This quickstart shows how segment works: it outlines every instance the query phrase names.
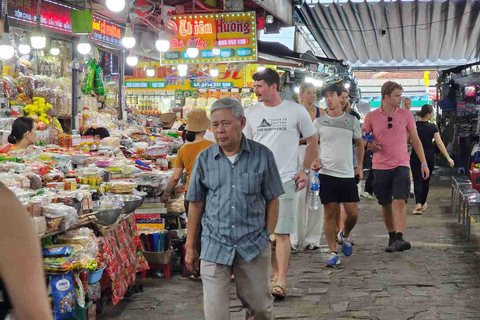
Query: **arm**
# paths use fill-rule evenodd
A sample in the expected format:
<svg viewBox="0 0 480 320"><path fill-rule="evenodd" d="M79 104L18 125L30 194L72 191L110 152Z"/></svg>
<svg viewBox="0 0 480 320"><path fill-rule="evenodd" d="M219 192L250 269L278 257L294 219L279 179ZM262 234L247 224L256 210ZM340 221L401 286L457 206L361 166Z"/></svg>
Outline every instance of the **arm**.
<svg viewBox="0 0 480 320"><path fill-rule="evenodd" d="M450 157L448 153L440 136L440 133L438 132L437 131L434 135L435 142L437 145L439 149L449 163L450 167L452 167L454 166L454 162Z"/></svg>
<svg viewBox="0 0 480 320"><path fill-rule="evenodd" d="M280 199L276 198L270 201L267 201L267 214L266 227L268 234L273 234L275 230L277 224L279 212L279 200Z"/></svg>
<svg viewBox="0 0 480 320"><path fill-rule="evenodd" d="M253 132L249 119L249 112L247 111L245 115L246 119L246 123L244 128L243 131L244 134L247 139L253 139Z"/></svg>
<svg viewBox="0 0 480 320"><path fill-rule="evenodd" d="M169 181L168 184L161 197L161 202L166 202L175 188L181 178L182 173L184 169L178 168L174 168L174 170L172 176Z"/></svg>
<svg viewBox="0 0 480 320"><path fill-rule="evenodd" d="M412 145L418 157L421 162L422 166L421 168L424 179L428 178L430 174L427 164L424 152L423 146L420 140L417 131L415 130L417 129L409 131L409 132L412 143Z"/></svg>
<svg viewBox="0 0 480 320"><path fill-rule="evenodd" d="M189 209L189 215L188 219L189 221L187 231L187 238L186 245L187 249L186 253L185 262L189 271L193 273L199 269L199 254L196 249L196 245L197 236L199 229L205 206L205 201L197 201L193 202L190 202Z"/></svg>
<svg viewBox="0 0 480 320"><path fill-rule="evenodd" d="M316 134L313 135L305 139L307 143L307 147L306 151L305 158L303 165L303 168L308 169L310 168L314 160L318 159L318 151L317 153L318 148L318 144L317 140L318 138Z"/></svg>
<svg viewBox="0 0 480 320"><path fill-rule="evenodd" d="M363 164L364 153L365 151L362 138L358 138L360 139L355 139L356 146L356 150L357 160L358 165L355 169L355 175L359 175L361 181L363 178L363 168L362 164Z"/></svg>
<svg viewBox="0 0 480 320"><path fill-rule="evenodd" d="M0 226L0 256L3 257L0 261L0 274L5 284L12 302L16 319L23 320L43 319L48 320L53 319L52 315L52 311L49 305L42 260L40 242L38 235L34 228L30 217L25 209L11 192L4 187L0 187L0 212L2 212Z"/></svg>

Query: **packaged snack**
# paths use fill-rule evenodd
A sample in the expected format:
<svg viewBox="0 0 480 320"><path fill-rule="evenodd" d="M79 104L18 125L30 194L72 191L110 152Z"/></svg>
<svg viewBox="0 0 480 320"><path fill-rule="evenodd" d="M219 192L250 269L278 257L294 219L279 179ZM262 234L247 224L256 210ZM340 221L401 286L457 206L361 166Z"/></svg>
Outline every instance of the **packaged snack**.
<svg viewBox="0 0 480 320"><path fill-rule="evenodd" d="M97 64L95 64L94 86L94 90L97 95L103 96L105 93L105 91L103 79L103 73L101 67Z"/></svg>
<svg viewBox="0 0 480 320"><path fill-rule="evenodd" d="M82 93L86 94L90 93L93 89L94 88L95 68L95 63L94 59L90 59L87 63L84 70L84 77L81 88Z"/></svg>
<svg viewBox="0 0 480 320"><path fill-rule="evenodd" d="M75 297L73 284L72 271L64 275L50 275L50 282L53 299L54 311L55 320L60 320L75 316Z"/></svg>

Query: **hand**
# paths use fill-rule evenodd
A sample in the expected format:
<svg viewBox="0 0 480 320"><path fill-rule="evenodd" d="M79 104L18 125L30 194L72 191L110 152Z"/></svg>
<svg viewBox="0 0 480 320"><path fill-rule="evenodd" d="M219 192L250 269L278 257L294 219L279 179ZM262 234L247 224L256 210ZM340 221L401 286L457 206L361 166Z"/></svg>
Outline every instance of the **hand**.
<svg viewBox="0 0 480 320"><path fill-rule="evenodd" d="M167 195L164 191L161 195L160 200L163 203L169 202L168 201L170 197L171 196Z"/></svg>
<svg viewBox="0 0 480 320"><path fill-rule="evenodd" d="M316 160L314 160L311 166L311 170L312 170L316 172L318 172L322 167L322 165Z"/></svg>
<svg viewBox="0 0 480 320"><path fill-rule="evenodd" d="M300 191L306 187L308 179L307 174L302 170L295 175L295 182L297 187L296 192Z"/></svg>
<svg viewBox="0 0 480 320"><path fill-rule="evenodd" d="M426 166L422 166L421 169L422 175L424 180L428 179L430 175L430 172L428 167Z"/></svg>
<svg viewBox="0 0 480 320"><path fill-rule="evenodd" d="M368 142L368 149L372 151L372 152L376 152L380 150L381 150L381 144L376 141L372 141Z"/></svg>
<svg viewBox="0 0 480 320"><path fill-rule="evenodd" d="M359 180L363 180L363 168L359 167L356 167L355 170L355 174L353 175L357 176L357 175L359 176Z"/></svg>
<svg viewBox="0 0 480 320"><path fill-rule="evenodd" d="M299 145L306 145L307 144L307 140L305 138L301 138L299 141Z"/></svg>
<svg viewBox="0 0 480 320"><path fill-rule="evenodd" d="M195 274L200 269L199 266L199 255L196 249L189 249L188 247L186 252L185 259L185 263L187 268L190 273Z"/></svg>
<svg viewBox="0 0 480 320"><path fill-rule="evenodd" d="M453 159L450 158L446 160L448 161L450 167L454 167L455 164Z"/></svg>

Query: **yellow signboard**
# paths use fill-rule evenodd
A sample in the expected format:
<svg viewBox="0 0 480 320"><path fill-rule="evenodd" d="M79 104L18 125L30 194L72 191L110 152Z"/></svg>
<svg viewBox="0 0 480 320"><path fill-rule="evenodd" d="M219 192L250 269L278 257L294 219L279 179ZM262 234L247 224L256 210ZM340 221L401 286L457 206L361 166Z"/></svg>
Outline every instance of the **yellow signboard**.
<svg viewBox="0 0 480 320"><path fill-rule="evenodd" d="M258 72L258 67L261 65L257 64L251 64L245 67L245 74L244 87L253 87L254 80L253 79L253 75ZM265 68L272 68L270 69L276 70L277 66L275 65L264 65Z"/></svg>
<svg viewBox="0 0 480 320"><path fill-rule="evenodd" d="M188 77L179 77L177 68L174 66L162 66L157 62L139 62L134 69L134 75L125 77L125 86L130 89L164 89L168 90L181 89L206 88L224 88L243 87L244 70L235 70L227 65L217 65L219 72L218 77L210 77L209 70L214 66L209 64L191 65L188 71ZM152 68L155 72L154 77L147 77L146 72L146 68Z"/></svg>
<svg viewBox="0 0 480 320"><path fill-rule="evenodd" d="M161 65L186 64L213 63L244 62L257 61L256 19L255 12L242 12L240 13L227 13L172 16L171 20L166 25L166 29L167 37L170 37L170 49L165 53L161 53ZM192 42L199 51L198 57L192 58L187 54L187 50ZM220 49L220 53L217 57L212 50L215 46Z"/></svg>

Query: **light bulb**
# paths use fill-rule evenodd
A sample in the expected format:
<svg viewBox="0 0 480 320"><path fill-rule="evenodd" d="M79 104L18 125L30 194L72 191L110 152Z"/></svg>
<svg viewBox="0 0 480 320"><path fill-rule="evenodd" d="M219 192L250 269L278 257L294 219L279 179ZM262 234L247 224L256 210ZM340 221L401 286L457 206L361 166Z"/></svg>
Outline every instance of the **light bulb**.
<svg viewBox="0 0 480 320"><path fill-rule="evenodd" d="M188 65L181 64L177 66L178 70L181 71L187 71L188 69Z"/></svg>
<svg viewBox="0 0 480 320"><path fill-rule="evenodd" d="M210 75L213 77L218 77L219 73L219 70L216 68L212 68L210 71Z"/></svg>
<svg viewBox="0 0 480 320"><path fill-rule="evenodd" d="M31 49L30 45L21 43L20 45L19 43L18 50L21 55L28 55L30 53Z"/></svg>
<svg viewBox="0 0 480 320"><path fill-rule="evenodd" d="M220 50L221 52L220 48L216 47L215 46L212 50L212 52L214 56L219 56L220 54Z"/></svg>
<svg viewBox="0 0 480 320"><path fill-rule="evenodd" d="M186 76L187 74L187 70L179 70L179 76L182 77Z"/></svg>
<svg viewBox="0 0 480 320"><path fill-rule="evenodd" d="M350 83L346 83L345 86L346 89L349 89L350 87Z"/></svg>
<svg viewBox="0 0 480 320"><path fill-rule="evenodd" d="M84 55L88 54L91 50L91 45L85 35L82 35L80 38L79 42L77 45L77 49L80 54Z"/></svg>
<svg viewBox="0 0 480 320"><path fill-rule="evenodd" d="M260 72L265 70L265 66L263 65L259 65L257 68L257 72Z"/></svg>
<svg viewBox="0 0 480 320"><path fill-rule="evenodd" d="M32 33L31 40L31 46L35 49L41 50L41 49L45 48L46 44L46 38L44 34L39 30L37 29Z"/></svg>
<svg viewBox="0 0 480 320"><path fill-rule="evenodd" d="M54 55L55 56L59 55L60 51L60 49L58 48L51 48L50 50L50 54Z"/></svg>
<svg viewBox="0 0 480 320"><path fill-rule="evenodd" d="M271 15L267 15L265 18L265 23L270 24L272 24L274 21L274 17Z"/></svg>
<svg viewBox="0 0 480 320"><path fill-rule="evenodd" d="M156 42L156 49L161 52L166 52L168 51L170 47L170 43L168 39L166 38L166 34L165 30L162 29L159 34L159 37L157 41Z"/></svg>
<svg viewBox="0 0 480 320"><path fill-rule="evenodd" d="M300 90L300 88L299 87L295 87L294 90L295 93L299 94Z"/></svg>
<svg viewBox="0 0 480 320"><path fill-rule="evenodd" d="M124 36L122 40L122 44L125 48L130 49L134 47L136 43L136 40L134 36L133 32L129 23L127 23Z"/></svg>
<svg viewBox="0 0 480 320"><path fill-rule="evenodd" d="M11 59L13 57L14 53L14 49L12 45L10 43L10 37L8 32L5 32L3 35L2 40L0 44L0 59L7 60Z"/></svg>
<svg viewBox="0 0 480 320"><path fill-rule="evenodd" d="M106 0L106 4L107 8L113 12L119 12L123 10L125 8L126 2L125 0Z"/></svg>
<svg viewBox="0 0 480 320"><path fill-rule="evenodd" d="M146 70L146 73L147 77L154 77L155 75L155 70L151 68L150 68Z"/></svg>
<svg viewBox="0 0 480 320"><path fill-rule="evenodd" d="M129 66L133 67L137 65L138 63L138 57L131 55L126 58L126 62Z"/></svg>
<svg viewBox="0 0 480 320"><path fill-rule="evenodd" d="M196 48L195 40L192 38L190 42L189 48L188 48L186 52L187 52L188 57L193 59L197 57L199 53L199 51L197 47Z"/></svg>

